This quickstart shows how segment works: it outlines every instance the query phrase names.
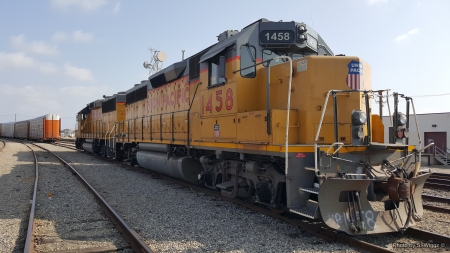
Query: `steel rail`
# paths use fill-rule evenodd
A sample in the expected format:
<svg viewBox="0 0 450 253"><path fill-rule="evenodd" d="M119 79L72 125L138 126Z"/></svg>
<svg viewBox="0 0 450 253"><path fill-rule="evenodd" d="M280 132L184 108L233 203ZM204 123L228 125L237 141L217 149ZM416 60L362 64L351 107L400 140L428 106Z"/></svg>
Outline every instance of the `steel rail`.
<svg viewBox="0 0 450 253"><path fill-rule="evenodd" d="M423 206L423 208L428 210L446 213L450 213L450 207L446 205L444 206L437 206L424 203ZM445 203L450 204L450 198L446 198L423 194L422 197L423 200L428 201L441 203Z"/></svg>
<svg viewBox="0 0 450 253"><path fill-rule="evenodd" d="M27 253L31 253L35 252L33 240L34 222L35 211L36 201L37 188L38 180L38 161L36 155L34 151L31 147L24 143L21 144L23 144L29 148L32 152L34 158L35 168L35 179L31 203L30 214L28 223L27 234L25 242L24 252Z"/></svg>
<svg viewBox="0 0 450 253"><path fill-rule="evenodd" d="M74 139L61 138L61 139L57 141L59 142L63 142L74 143L75 141L75 139Z"/></svg>
<svg viewBox="0 0 450 253"><path fill-rule="evenodd" d="M238 199L231 199L209 189L194 185L188 183L177 179L154 172L146 170L148 172L157 174L161 178L165 179L195 190L206 193L211 196L240 205L253 211L258 212L271 217L299 227L309 233L328 241L342 243L365 251L374 252L395 252L395 251L365 242L339 232L316 225L315 225L310 222L303 220L292 219L276 213L265 208L260 207L248 202ZM444 243L445 246L450 245L450 237L410 227L405 232L405 234L424 240L431 240L436 243Z"/></svg>
<svg viewBox="0 0 450 253"><path fill-rule="evenodd" d="M425 200L431 201L435 202L448 203L450 204L450 198L439 197L425 194L422 194L422 199Z"/></svg>
<svg viewBox="0 0 450 253"><path fill-rule="evenodd" d="M2 140L0 138L0 142L4 144L0 147L0 152L6 145L6 143Z"/></svg>
<svg viewBox="0 0 450 253"><path fill-rule="evenodd" d="M450 178L443 179L441 178L428 178L426 182L431 183L443 184L450 185Z"/></svg>
<svg viewBox="0 0 450 253"><path fill-rule="evenodd" d="M371 244L333 230L327 229L308 221L290 218L274 212L263 207L260 207L248 202L238 199L231 199L209 189L204 188L200 186L193 185L183 181L141 168L133 167L132 170L137 170L152 174L155 174L160 178L176 183L185 187L191 188L196 191L205 193L210 196L222 199L222 200L237 204L256 212L260 213L296 226L311 234L324 239L328 241L342 243L365 251L376 252L396 252L385 248ZM433 242L441 242L450 245L450 237L445 236L422 230L410 227L405 232L405 234L424 240L433 240ZM437 173L433 173L433 176L450 176L449 174ZM433 196L424 194L422 198L426 199ZM124 165L121 163L111 159L110 162ZM86 154L97 156L95 154L87 153Z"/></svg>
<svg viewBox="0 0 450 253"><path fill-rule="evenodd" d="M405 235L409 235L416 238L421 239L428 241L430 240L434 242L435 243L442 243L446 244L443 246L447 246L450 245L450 237L442 235L427 231L411 227L405 231Z"/></svg>
<svg viewBox="0 0 450 253"><path fill-rule="evenodd" d="M432 180L445 180L449 181L450 179L450 177L442 177L444 176L431 177L431 176L427 179Z"/></svg>
<svg viewBox="0 0 450 253"><path fill-rule="evenodd" d="M77 149L76 148L76 147L72 145L67 145L59 143L51 143L52 145L66 148L74 150L79 150Z"/></svg>
<svg viewBox="0 0 450 253"><path fill-rule="evenodd" d="M434 176L433 174L435 173L433 173L432 176L429 177L429 179L435 179L446 180L450 180L450 176Z"/></svg>
<svg viewBox="0 0 450 253"><path fill-rule="evenodd" d="M427 204L423 204L423 208L431 211L446 213L450 213L450 209L449 207L437 206Z"/></svg>
<svg viewBox="0 0 450 253"><path fill-rule="evenodd" d="M424 186L425 188L434 189L441 189L450 190L450 185L446 184L433 183L425 182Z"/></svg>
<svg viewBox="0 0 450 253"><path fill-rule="evenodd" d="M432 178L450 178L450 174L448 173L439 173L433 172L431 176L429 177Z"/></svg>
<svg viewBox="0 0 450 253"><path fill-rule="evenodd" d="M98 201L104 212L109 218L125 239L130 245L135 252L142 253L151 253L153 252L147 244L143 240L120 216L106 201L81 175L77 170L60 157L51 151L39 145L33 143L32 145L34 145L52 154L81 181L95 197Z"/></svg>
<svg viewBox="0 0 450 253"><path fill-rule="evenodd" d="M236 204L254 211L285 222L298 227L311 234L331 242L335 242L345 244L359 249L364 251L375 252L387 252L391 253L395 251L362 241L334 230L322 227L322 226L313 224L313 222L305 220L294 219L275 212L264 207L259 206L249 202L235 198L234 199L224 196L220 193L204 187L195 185L155 172L146 169L133 167L132 169L155 175L155 174L160 178L183 186L208 195L229 202Z"/></svg>

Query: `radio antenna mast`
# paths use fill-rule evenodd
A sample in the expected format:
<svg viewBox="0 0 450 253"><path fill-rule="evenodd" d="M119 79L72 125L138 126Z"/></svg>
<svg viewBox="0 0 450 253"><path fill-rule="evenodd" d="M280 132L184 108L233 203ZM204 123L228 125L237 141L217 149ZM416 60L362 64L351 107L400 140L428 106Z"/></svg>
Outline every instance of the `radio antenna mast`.
<svg viewBox="0 0 450 253"><path fill-rule="evenodd" d="M161 51L151 48L149 48L151 55L150 63L146 61L143 64L144 68L149 69L149 76L157 72L162 69L163 63L166 59L167 57L165 53Z"/></svg>

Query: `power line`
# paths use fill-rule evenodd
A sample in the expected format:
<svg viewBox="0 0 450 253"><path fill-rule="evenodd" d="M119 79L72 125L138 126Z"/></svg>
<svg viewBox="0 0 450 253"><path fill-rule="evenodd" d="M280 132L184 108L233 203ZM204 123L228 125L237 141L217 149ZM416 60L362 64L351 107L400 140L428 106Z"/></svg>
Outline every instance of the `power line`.
<svg viewBox="0 0 450 253"><path fill-rule="evenodd" d="M445 93L441 94L433 94L423 95L411 96L409 97L416 98L420 98L431 97L442 96L446 96L450 95L450 93Z"/></svg>
<svg viewBox="0 0 450 253"><path fill-rule="evenodd" d="M29 117L34 117L34 118L38 116L30 116L26 115L14 114L10 114L8 115L0 115L1 116L14 116Z"/></svg>

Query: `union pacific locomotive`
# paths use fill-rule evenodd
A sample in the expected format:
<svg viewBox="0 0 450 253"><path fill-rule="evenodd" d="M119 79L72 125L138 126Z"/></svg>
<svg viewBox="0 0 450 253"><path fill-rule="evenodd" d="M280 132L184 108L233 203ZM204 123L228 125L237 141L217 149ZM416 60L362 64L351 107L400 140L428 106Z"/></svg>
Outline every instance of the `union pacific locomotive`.
<svg viewBox="0 0 450 253"><path fill-rule="evenodd" d="M291 22L272 22L262 18L240 30L227 30L219 35L217 43L190 57L167 67L126 91L91 102L77 114L76 146L80 149L127 162L183 180L215 189L231 198L246 198L279 210L287 211L315 219L322 219L329 227L351 234L371 234L403 230L419 221L423 211L421 196L423 186L430 173L420 170L420 150L408 144L409 110L412 102L411 98L394 93L394 110L389 142L384 141L384 126L379 116L372 114L372 99L386 97L387 90L372 91L370 66L358 57L335 55L319 34L305 23ZM398 102L401 98L406 100L406 114L399 112Z"/></svg>

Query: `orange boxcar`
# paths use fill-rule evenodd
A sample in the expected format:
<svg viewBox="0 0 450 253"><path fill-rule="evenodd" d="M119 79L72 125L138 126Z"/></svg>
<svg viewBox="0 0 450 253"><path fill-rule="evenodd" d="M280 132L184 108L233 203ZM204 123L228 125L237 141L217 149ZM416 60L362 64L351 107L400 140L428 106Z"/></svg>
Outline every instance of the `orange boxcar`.
<svg viewBox="0 0 450 253"><path fill-rule="evenodd" d="M48 114L29 120L30 123L29 138L34 140L49 141L56 140L60 140L61 122L61 117L57 114Z"/></svg>

